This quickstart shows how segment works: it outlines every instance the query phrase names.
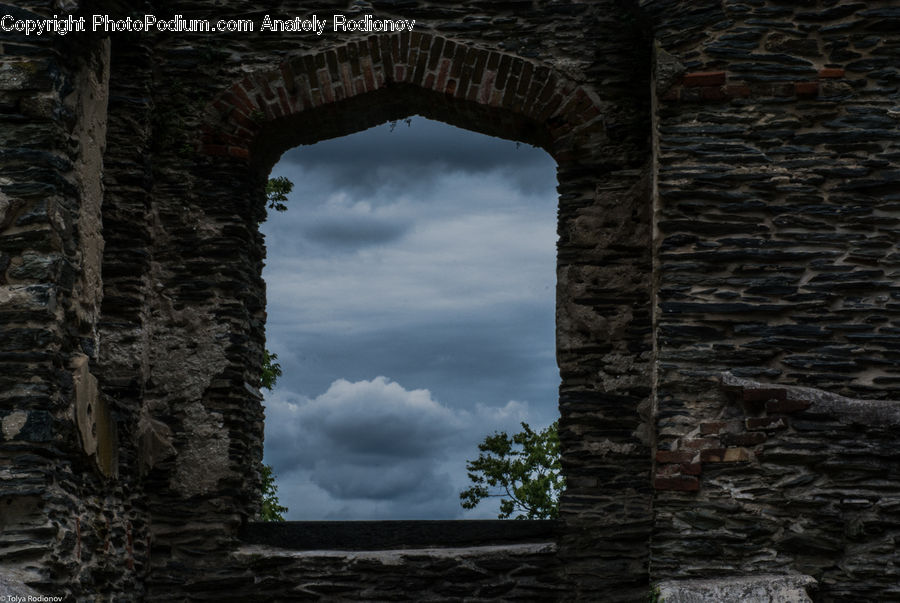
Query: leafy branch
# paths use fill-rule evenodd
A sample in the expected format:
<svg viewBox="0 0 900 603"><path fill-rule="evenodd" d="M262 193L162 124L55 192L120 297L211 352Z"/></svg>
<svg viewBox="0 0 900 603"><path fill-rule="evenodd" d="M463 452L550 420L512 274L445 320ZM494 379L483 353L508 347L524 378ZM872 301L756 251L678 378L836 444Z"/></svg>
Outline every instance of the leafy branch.
<svg viewBox="0 0 900 603"><path fill-rule="evenodd" d="M467 462L468 476L474 485L460 493L462 508L472 509L484 499L496 497L500 499L500 519L506 519L517 513L516 519L553 519L559 516L559 497L566 483L561 471L558 425L556 421L543 430L536 432L523 422L522 431L511 436L503 432L497 432L487 437L479 446L480 454L476 460Z"/></svg>

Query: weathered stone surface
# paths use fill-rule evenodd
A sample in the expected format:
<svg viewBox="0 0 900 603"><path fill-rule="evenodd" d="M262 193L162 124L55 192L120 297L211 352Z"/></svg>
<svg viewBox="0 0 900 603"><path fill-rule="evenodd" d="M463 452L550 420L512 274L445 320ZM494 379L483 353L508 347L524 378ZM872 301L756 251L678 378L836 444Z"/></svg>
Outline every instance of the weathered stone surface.
<svg viewBox="0 0 900 603"><path fill-rule="evenodd" d="M34 579L34 575L28 576L28 572L12 569L6 569L0 570L0 598L4 601L12 601L27 600L28 597L38 597L42 594L26 585L24 581L29 578Z"/></svg>
<svg viewBox="0 0 900 603"><path fill-rule="evenodd" d="M325 551L298 552L256 545L245 545L234 552L227 567L237 572L231 579L230 590L217 591L229 585L228 580L214 579L208 583L216 588L218 600L237 601L244 595L234 585L255 589L251 595L260 599L276 599L290 593L298 598L354 601L375 600L409 601L443 601L464 598L475 601L507 600L516 601L558 601L566 590L556 577L558 562L555 545L546 543L462 548L434 548L357 552ZM268 580L253 584L253 574L271 576Z"/></svg>
<svg viewBox="0 0 900 603"><path fill-rule="evenodd" d="M709 580L664 581L656 586L656 600L663 603L804 603L813 601L809 593L817 584L816 580L809 576L797 575L762 575L749 577L731 577Z"/></svg>
<svg viewBox="0 0 900 603"><path fill-rule="evenodd" d="M28 582L78 599L143 600L250 598L378 598L416 592L443 600L644 599L652 581L791 572L817 578L822 600L891 600L900 598L896 387L900 384L900 255L898 10L888 3L744 1L451 2L322 0L301 10L417 19L413 34L293 36L253 34L3 36L0 75L0 492L0 562L38 568ZM260 272L265 251L256 226L265 211L261 184L280 151L414 114L545 147L559 163L557 355L562 377L560 433L568 485L562 504L563 528L555 549L353 557L339 555L237 554L239 526L257 512L263 417L256 387L264 340L265 301ZM227 7L213 1L161 3L150 1L140 10L220 19ZM299 11L298 5L227 3L228 16ZM3 10L21 19L83 8L38 2ZM421 579L409 590L411 568L423 569L434 589ZM117 3L98 2L90 12L122 12Z"/></svg>

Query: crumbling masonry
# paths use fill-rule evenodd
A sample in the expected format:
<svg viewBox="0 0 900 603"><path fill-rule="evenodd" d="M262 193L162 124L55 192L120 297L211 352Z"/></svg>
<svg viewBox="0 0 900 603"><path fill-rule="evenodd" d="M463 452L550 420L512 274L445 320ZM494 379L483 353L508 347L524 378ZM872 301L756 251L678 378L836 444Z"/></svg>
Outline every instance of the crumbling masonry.
<svg viewBox="0 0 900 603"><path fill-rule="evenodd" d="M651 596L740 600L753 590L818 601L900 601L900 395L900 71L900 8L890 0L459 0L342 0L258 5L242 1L48 2L27 0L0 10L18 20L66 13L204 19L347 15L415 19L413 33L79 33L33 36L14 31L0 34L0 584L83 600L552 600L641 601ZM404 542L357 552L293 550L262 544L247 536L257 506L264 417L256 386L265 338L264 244L258 232L268 171L283 151L414 114L545 148L559 164L557 343L563 459L568 482L559 526L536 540L456 544L430 539L422 550Z"/></svg>

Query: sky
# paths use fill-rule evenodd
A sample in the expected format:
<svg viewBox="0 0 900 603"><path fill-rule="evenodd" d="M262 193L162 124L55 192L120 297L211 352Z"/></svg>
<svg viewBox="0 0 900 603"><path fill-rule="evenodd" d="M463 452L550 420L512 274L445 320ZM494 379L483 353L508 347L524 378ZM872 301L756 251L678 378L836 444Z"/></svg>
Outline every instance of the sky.
<svg viewBox="0 0 900 603"><path fill-rule="evenodd" d="M541 429L556 419L559 376L555 358L556 165L546 151L419 118L288 150L269 175L287 177L295 184L284 213L272 212L261 228L266 238L267 349L277 354L283 372L272 392L264 389L266 414L264 462L273 466L286 519L304 520L496 518L496 500L467 512L459 505L459 492L469 486L464 463L478 456L477 444L494 431L517 432L522 421Z"/></svg>

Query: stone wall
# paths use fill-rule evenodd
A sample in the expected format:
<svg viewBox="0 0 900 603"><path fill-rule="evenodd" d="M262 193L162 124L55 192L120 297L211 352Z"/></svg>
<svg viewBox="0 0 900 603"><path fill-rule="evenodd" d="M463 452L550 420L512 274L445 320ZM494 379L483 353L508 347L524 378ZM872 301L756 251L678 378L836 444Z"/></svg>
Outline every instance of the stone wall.
<svg viewBox="0 0 900 603"><path fill-rule="evenodd" d="M388 597L371 580L399 585L413 571L431 571L440 587L420 596L523 599L643 600L655 581L778 573L812 576L821 600L896 598L899 477L892 456L897 407L898 269L898 9L886 1L677 0L452 2L327 0L277 6L209 1L147 2L129 11L214 19L338 13L417 20L413 34L72 34L61 36L0 35L0 449L0 563L40 592L141 600L280 594L288 584L340 584L339 590L301 589L291 597ZM557 355L561 374L560 429L567 483L558 542L537 547L365 555L292 553L240 544L239 529L256 513L264 419L257 387L264 340L265 290L260 275L266 249L258 232L267 173L282 151L414 114L547 148L559 165ZM47 1L0 9L20 18L64 12ZM115 3L66 4L78 14L126 15Z"/></svg>
<svg viewBox="0 0 900 603"><path fill-rule="evenodd" d="M885 411L857 414L849 399L818 407L787 385L804 385L855 398L897 399L898 201L896 186L898 151L898 71L896 29L900 15L891 2L725 2L643 2L656 33L656 161L657 355L657 458L653 566L655 578L780 571L786 568L817 578L825 599L872 600L896 598L895 510L897 465L890 460L893 402L884 402ZM778 390L744 387L733 394L719 382L719 373L780 384Z"/></svg>
<svg viewBox="0 0 900 603"><path fill-rule="evenodd" d="M98 37L50 41L13 33L3 35L0 69L0 147L0 363L0 480L0 564L43 593L63 589L74 594L141 591L134 575L121 569L133 563L132 550L134 511L126 480L119 468L119 445L114 401L102 394L97 385L103 239L101 234L102 162L105 149L110 52L109 41ZM36 17L26 4L2 9L18 18Z"/></svg>

